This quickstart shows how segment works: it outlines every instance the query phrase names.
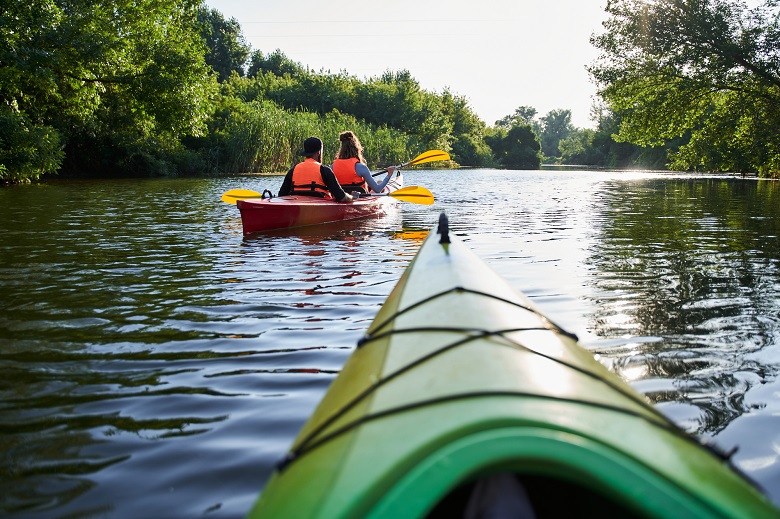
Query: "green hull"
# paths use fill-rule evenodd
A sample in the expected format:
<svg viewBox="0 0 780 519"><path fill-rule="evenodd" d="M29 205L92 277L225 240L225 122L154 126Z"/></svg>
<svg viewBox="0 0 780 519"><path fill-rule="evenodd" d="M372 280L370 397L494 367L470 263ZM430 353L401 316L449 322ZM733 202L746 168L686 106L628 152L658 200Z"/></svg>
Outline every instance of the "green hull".
<svg viewBox="0 0 780 519"><path fill-rule="evenodd" d="M439 235L431 233L376 317L367 334L296 439L288 459L276 470L249 517L308 518L460 517L478 478L497 473L510 473L525 489L536 516L687 517L778 518L780 512L725 460L680 431L566 333L538 312L528 299L507 284L453 235L449 244L439 244Z"/></svg>

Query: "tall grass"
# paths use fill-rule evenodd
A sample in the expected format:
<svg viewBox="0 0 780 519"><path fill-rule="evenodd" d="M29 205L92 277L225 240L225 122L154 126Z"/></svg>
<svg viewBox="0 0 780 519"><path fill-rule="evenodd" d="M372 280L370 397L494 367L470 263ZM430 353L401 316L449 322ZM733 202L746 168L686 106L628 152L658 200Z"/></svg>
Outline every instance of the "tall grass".
<svg viewBox="0 0 780 519"><path fill-rule="evenodd" d="M370 125L335 110L323 116L303 111L290 112L267 100L256 100L237 107L230 112L221 131L220 147L224 158L221 169L225 173L266 172L283 172L300 160L299 152L305 139L311 136L321 137L324 144L323 163L331 163L338 149L338 136L341 131L351 130L359 137L365 148L364 153L369 167L376 168L404 162L424 150L417 150L417 138L397 130Z"/></svg>

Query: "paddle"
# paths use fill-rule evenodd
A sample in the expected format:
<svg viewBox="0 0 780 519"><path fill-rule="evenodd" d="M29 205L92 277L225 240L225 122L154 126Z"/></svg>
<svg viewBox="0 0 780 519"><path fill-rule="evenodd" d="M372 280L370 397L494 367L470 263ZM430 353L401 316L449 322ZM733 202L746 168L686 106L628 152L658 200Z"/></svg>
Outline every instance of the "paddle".
<svg viewBox="0 0 780 519"><path fill-rule="evenodd" d="M409 186L389 193L380 193L360 194L360 198L379 196L388 196L407 202L425 205L432 205L434 202L433 194L426 188L418 186Z"/></svg>
<svg viewBox="0 0 780 519"><path fill-rule="evenodd" d="M381 196L389 196L407 202L425 205L430 205L434 203L434 198L431 192L427 188L416 186L410 186L388 193L383 193L361 194L360 197ZM221 198L222 201L233 205L239 200L255 198L262 198L265 196L258 192L246 189L233 189L224 193ZM264 198L270 198L268 195Z"/></svg>
<svg viewBox="0 0 780 519"><path fill-rule="evenodd" d="M435 161L446 160L450 160L449 154L440 150L429 150L419 155L410 161L395 167L397 170L407 166L421 164ZM387 168L371 174L373 177L387 172Z"/></svg>
<svg viewBox="0 0 780 519"><path fill-rule="evenodd" d="M233 189L224 193L221 198L222 201L229 204L236 205L237 201L240 200L252 198L263 198L264 195L258 192L246 189Z"/></svg>

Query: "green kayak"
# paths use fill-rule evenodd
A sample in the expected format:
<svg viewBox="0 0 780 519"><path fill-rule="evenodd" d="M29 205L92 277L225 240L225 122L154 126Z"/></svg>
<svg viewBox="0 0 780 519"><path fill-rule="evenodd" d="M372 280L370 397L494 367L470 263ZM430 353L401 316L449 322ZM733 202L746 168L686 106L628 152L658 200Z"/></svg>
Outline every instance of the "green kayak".
<svg viewBox="0 0 780 519"><path fill-rule="evenodd" d="M724 457L679 429L577 343L576 338L558 327L494 272L450 232L443 214L437 232L431 232L309 421L305 425L253 508L249 517L282 518L595 517L779 518L780 511Z"/></svg>

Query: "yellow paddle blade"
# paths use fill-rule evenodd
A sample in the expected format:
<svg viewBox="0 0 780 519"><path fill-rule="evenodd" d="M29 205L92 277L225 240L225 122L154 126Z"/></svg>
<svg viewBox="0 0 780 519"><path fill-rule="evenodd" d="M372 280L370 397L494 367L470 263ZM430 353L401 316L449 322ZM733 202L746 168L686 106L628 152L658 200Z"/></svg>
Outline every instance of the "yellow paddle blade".
<svg viewBox="0 0 780 519"><path fill-rule="evenodd" d="M258 192L246 189L234 189L226 192L222 195L221 200L226 203L236 205L237 201L242 199L253 198L261 198L262 194Z"/></svg>
<svg viewBox="0 0 780 519"><path fill-rule="evenodd" d="M443 151L439 150L429 150L419 155L406 164L413 165L436 161L450 160L449 154Z"/></svg>
<svg viewBox="0 0 780 519"><path fill-rule="evenodd" d="M388 196L407 202L425 205L432 205L434 202L433 194L426 188L418 186L409 186L389 193Z"/></svg>

